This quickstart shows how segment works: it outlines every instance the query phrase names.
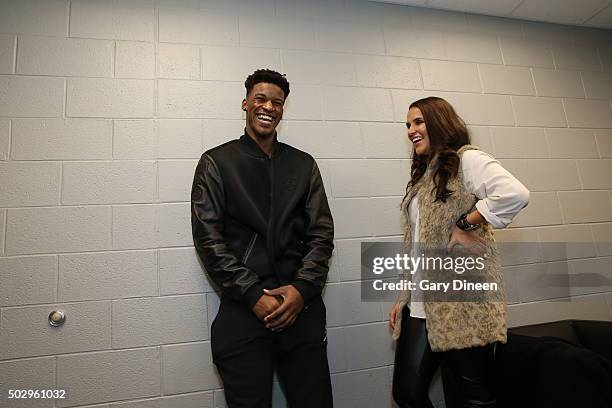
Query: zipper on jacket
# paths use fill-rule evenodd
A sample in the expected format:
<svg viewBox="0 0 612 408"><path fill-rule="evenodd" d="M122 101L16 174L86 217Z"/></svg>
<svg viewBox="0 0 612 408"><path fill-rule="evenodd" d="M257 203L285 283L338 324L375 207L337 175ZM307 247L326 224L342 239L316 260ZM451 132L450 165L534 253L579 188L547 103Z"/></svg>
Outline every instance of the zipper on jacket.
<svg viewBox="0 0 612 408"><path fill-rule="evenodd" d="M257 233L254 233L253 237L250 240L243 257L242 259L242 263L246 263L252 251L257 238Z"/></svg>

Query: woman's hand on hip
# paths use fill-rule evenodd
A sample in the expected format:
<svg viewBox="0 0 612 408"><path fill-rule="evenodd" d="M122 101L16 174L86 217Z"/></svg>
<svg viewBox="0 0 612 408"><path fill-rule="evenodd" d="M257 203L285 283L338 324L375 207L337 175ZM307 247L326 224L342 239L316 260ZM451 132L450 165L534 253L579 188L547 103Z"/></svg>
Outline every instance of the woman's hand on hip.
<svg viewBox="0 0 612 408"><path fill-rule="evenodd" d="M478 234L477 230L465 231L454 225L450 240L447 246L447 251L452 252L458 249L463 252L467 252L469 254L479 256L485 256L485 240ZM460 248L454 248L458 246Z"/></svg>

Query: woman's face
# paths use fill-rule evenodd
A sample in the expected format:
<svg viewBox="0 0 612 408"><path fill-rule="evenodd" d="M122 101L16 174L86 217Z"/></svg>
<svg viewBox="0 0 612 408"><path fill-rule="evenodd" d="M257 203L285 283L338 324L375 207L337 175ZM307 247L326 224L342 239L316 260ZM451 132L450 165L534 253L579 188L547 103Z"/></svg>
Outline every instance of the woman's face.
<svg viewBox="0 0 612 408"><path fill-rule="evenodd" d="M420 109L416 107L411 107L408 112L406 125L408 130L408 136L414 146L415 152L418 155L429 155L431 150L430 141L424 119Z"/></svg>

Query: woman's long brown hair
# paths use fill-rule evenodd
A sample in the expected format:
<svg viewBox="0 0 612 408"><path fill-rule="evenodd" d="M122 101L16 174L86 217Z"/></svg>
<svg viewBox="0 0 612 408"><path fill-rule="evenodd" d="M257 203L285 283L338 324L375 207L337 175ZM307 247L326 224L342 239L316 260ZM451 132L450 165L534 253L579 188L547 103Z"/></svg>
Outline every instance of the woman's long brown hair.
<svg viewBox="0 0 612 408"><path fill-rule="evenodd" d="M453 108L446 100L438 97L428 97L416 101L411 104L409 109L415 107L421 111L428 133L430 145L430 153L426 155L417 155L413 147L413 160L411 170L411 179L407 186L407 191L421 179L429 165L433 166L433 173L435 198L434 202L439 200L446 203L446 198L453 193L447 187L448 181L457 175L461 158L456 153L459 148L470 143L470 137L466 125Z"/></svg>

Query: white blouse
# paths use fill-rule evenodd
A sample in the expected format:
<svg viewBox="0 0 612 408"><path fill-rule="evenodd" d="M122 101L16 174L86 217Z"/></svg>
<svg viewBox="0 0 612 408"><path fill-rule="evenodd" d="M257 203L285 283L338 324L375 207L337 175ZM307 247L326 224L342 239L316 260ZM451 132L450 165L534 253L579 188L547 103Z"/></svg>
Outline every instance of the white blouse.
<svg viewBox="0 0 612 408"><path fill-rule="evenodd" d="M529 192L525 186L510 173L495 159L487 153L477 150L468 150L463 153L461 164L461 169L466 190L471 192L477 197L476 208L485 219L493 228L498 229L506 227L519 212L529 203ZM418 243L420 235L418 199L415 194L408 206L409 220L412 232L411 239L413 243ZM410 316L418 318L425 318L423 302L413 301L411 296L410 309ZM418 245L412 245L412 256L418 256ZM412 279L418 280L419 273L417 270Z"/></svg>

